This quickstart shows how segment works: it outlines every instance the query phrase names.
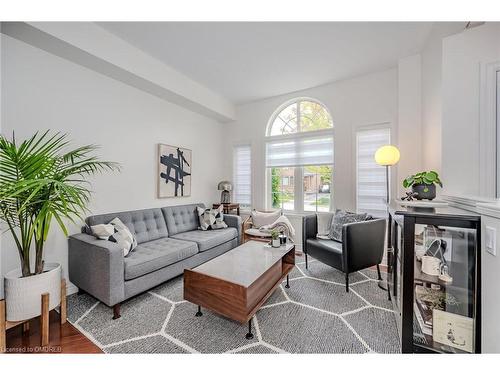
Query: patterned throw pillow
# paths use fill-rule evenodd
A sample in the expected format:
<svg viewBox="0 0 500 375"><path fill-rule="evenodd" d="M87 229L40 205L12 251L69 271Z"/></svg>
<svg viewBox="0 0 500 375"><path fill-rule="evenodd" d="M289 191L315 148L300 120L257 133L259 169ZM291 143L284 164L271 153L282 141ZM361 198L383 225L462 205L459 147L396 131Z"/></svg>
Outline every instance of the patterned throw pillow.
<svg viewBox="0 0 500 375"><path fill-rule="evenodd" d="M117 243L123 250L124 257L126 256L133 250L134 250L137 245L137 240L127 227L119 218L114 218L109 224L114 227L114 234L108 238L109 241Z"/></svg>
<svg viewBox="0 0 500 375"><path fill-rule="evenodd" d="M200 224L199 229L204 230L211 230L227 228L227 224L224 221L223 210L223 206L221 205L216 209L211 209L209 208L205 209L197 206L197 210Z"/></svg>
<svg viewBox="0 0 500 375"><path fill-rule="evenodd" d="M99 239L106 240L108 240L110 236L114 234L114 226L110 224L99 224L90 227L91 231L92 234Z"/></svg>
<svg viewBox="0 0 500 375"><path fill-rule="evenodd" d="M342 229L343 225L349 223L365 221L367 218L367 213L360 214L350 213L343 211L339 211L341 212L336 213L332 219L331 228L330 227L329 238L341 242L342 242Z"/></svg>

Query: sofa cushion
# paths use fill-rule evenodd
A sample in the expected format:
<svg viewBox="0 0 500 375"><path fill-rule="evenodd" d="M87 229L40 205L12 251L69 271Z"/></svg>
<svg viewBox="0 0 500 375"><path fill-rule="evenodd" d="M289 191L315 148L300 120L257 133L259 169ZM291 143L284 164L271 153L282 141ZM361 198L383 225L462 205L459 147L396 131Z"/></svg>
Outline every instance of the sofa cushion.
<svg viewBox="0 0 500 375"><path fill-rule="evenodd" d="M198 248L196 243L166 237L159 239L143 243L137 246L134 251L124 258L124 266L125 280L130 280L144 275L188 258L198 253Z"/></svg>
<svg viewBox="0 0 500 375"><path fill-rule="evenodd" d="M138 244L169 236L164 216L159 208L155 209L149 209L96 215L88 217L86 220L87 226L93 226L99 224L107 224L115 218L119 218L127 227L137 240Z"/></svg>
<svg viewBox="0 0 500 375"><path fill-rule="evenodd" d="M194 230L198 228L199 224L199 220L197 211L197 207L206 207L201 203L197 204L184 205L167 207L161 208L167 224L168 230L170 236L180 233Z"/></svg>
<svg viewBox="0 0 500 375"><path fill-rule="evenodd" d="M205 251L238 237L237 228L229 227L224 229L201 231L203 230L197 230L180 233L171 237L176 239L190 241L198 243L198 248L200 252Z"/></svg>
<svg viewBox="0 0 500 375"><path fill-rule="evenodd" d="M307 239L307 243L308 249L311 245L317 248L322 250L331 252L340 255L342 255L342 244L341 242L329 239L325 240L326 239L313 239L309 238L311 239Z"/></svg>

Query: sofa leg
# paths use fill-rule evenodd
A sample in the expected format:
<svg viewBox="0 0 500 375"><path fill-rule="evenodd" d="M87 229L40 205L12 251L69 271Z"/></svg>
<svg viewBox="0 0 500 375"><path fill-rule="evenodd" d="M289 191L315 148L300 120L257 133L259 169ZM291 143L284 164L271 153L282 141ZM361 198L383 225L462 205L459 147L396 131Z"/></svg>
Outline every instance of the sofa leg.
<svg viewBox="0 0 500 375"><path fill-rule="evenodd" d="M306 252L305 254L305 259L306 269L308 269L308 256Z"/></svg>
<svg viewBox="0 0 500 375"><path fill-rule="evenodd" d="M348 294L349 290L349 275L347 272L345 275L346 291Z"/></svg>
<svg viewBox="0 0 500 375"><path fill-rule="evenodd" d="M380 265L378 264L375 266L377 267L378 279L378 280L382 280L380 268Z"/></svg>
<svg viewBox="0 0 500 375"><path fill-rule="evenodd" d="M120 307L121 307L120 303L113 305L113 320L115 320L121 317L120 312Z"/></svg>

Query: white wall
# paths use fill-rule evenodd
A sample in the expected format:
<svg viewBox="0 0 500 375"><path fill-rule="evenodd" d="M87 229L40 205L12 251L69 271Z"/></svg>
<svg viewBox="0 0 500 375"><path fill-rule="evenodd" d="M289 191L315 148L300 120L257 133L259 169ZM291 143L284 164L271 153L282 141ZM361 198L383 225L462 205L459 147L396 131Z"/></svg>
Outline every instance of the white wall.
<svg viewBox="0 0 500 375"><path fill-rule="evenodd" d="M442 111L442 177L447 194L472 198L480 195L479 172L481 168L480 161L480 120L482 115L480 108L480 87L481 67L488 63L500 60L500 23L486 23L485 25L445 38L443 42ZM482 215L483 245L481 249L482 263L482 346L484 352L500 352L500 326L498 318L500 314L500 240L497 239L497 257L484 251L484 229L486 225L497 228L497 236L500 232L500 206L497 210L497 218L487 215Z"/></svg>
<svg viewBox="0 0 500 375"><path fill-rule="evenodd" d="M401 182L408 176L420 171L422 167L421 115L421 55L417 54L400 59L398 63L398 143L400 149L401 157L397 167L397 197L403 196L405 190Z"/></svg>
<svg viewBox="0 0 500 375"><path fill-rule="evenodd" d="M500 23L488 23L484 25L443 39L443 79L442 120L442 158L443 178L446 194L457 195L480 196L479 179L480 161L480 80L481 66L487 63L500 60Z"/></svg>
<svg viewBox="0 0 500 375"><path fill-rule="evenodd" d="M2 36L2 134L11 135L14 129L19 140L28 137L38 130L51 129L55 131L67 132L77 145L93 143L101 145L100 155L105 159L121 163L123 171L99 176L92 180L93 197L89 208L92 213L100 213L197 202L209 203L218 200L217 181L230 176L224 175L222 163L224 158L222 126L215 121L168 103L163 100L6 36ZM179 145L193 150L192 185L192 197L163 199L156 198L157 143ZM46 261L60 261L67 272L67 241L55 224L46 246ZM3 257L2 266L4 271L18 267L18 256L9 235L5 234L3 238ZM78 232L78 226L72 226L70 232Z"/></svg>
<svg viewBox="0 0 500 375"><path fill-rule="evenodd" d="M252 192L252 206L256 208L265 208L265 135L266 127L271 116L278 107L288 100L299 97L309 97L319 100L330 110L333 119L335 135L335 159L333 183L335 208L356 209L355 166L355 130L359 127L388 122L395 130L397 119L397 69L388 70L358 77L251 103L237 107L236 113L237 121L226 125L226 135L227 153L232 152L231 148L233 144L248 143L252 144L252 165L253 169ZM227 170L231 170L231 158L227 158ZM296 225L300 227L300 220L296 220Z"/></svg>
<svg viewBox="0 0 500 375"><path fill-rule="evenodd" d="M422 59L422 149L422 169L429 170L441 171L441 108L442 102L441 98L442 94L442 42L444 37L463 31L465 26L465 22L455 22L451 23L438 23L434 25L421 53Z"/></svg>

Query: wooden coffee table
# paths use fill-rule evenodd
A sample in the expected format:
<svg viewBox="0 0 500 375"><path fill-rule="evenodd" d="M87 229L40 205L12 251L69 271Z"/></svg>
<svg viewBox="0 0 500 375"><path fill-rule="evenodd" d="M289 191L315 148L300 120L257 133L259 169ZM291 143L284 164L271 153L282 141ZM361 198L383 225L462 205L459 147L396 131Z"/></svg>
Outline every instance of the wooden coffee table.
<svg viewBox="0 0 500 375"><path fill-rule="evenodd" d="M288 275L295 265L295 244L289 244L283 245L279 248L273 248L256 241L249 241L224 254L190 270L186 269L184 273L184 299L198 305L196 316L202 316L201 306L240 323L248 323L249 330L246 336L247 339L252 339L251 324L252 317L271 295L286 276L287 280L286 288L289 288L289 279Z"/></svg>

